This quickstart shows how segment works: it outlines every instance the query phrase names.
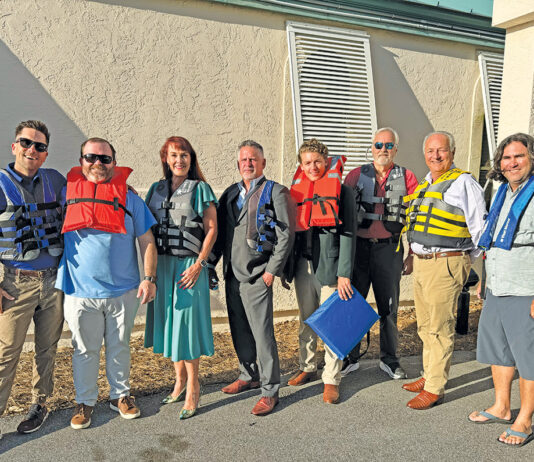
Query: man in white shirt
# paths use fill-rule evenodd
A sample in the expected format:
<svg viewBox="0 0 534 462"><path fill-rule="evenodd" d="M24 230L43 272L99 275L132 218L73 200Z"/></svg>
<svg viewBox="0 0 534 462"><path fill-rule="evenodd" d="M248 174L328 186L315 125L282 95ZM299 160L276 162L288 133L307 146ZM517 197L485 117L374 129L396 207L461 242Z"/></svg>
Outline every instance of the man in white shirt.
<svg viewBox="0 0 534 462"><path fill-rule="evenodd" d="M454 314L456 310L458 297L469 273L472 261L480 252L476 246L482 230L486 211L482 188L472 176L454 166L455 142L450 132L431 132L425 139L423 145L425 161L430 171L412 194L404 199L410 203L407 213L407 236L411 251L416 256L413 260L414 282L414 297L419 335L423 343L423 377L402 387L406 390L419 394L406 405L412 409L423 410L441 402L447 381L454 344ZM407 268L405 272L410 273L412 268Z"/></svg>

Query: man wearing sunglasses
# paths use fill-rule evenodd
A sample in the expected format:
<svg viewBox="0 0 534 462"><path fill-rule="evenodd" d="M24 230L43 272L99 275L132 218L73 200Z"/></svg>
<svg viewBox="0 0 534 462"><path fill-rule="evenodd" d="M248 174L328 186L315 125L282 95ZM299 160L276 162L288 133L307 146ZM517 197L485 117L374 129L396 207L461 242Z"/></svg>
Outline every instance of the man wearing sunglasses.
<svg viewBox="0 0 534 462"><path fill-rule="evenodd" d="M105 341L106 357L106 373L110 388L110 408L126 419L134 419L141 414L130 394L130 356L129 341L139 303L146 303L154 299L156 290L156 248L151 228L156 222L142 199L128 189L126 180L132 169L116 166L115 149L108 141L100 138L92 138L81 144L80 167L75 167L67 174L66 210L62 232L64 236L64 253L59 267L56 287L65 293L64 314L72 334L73 352L73 374L77 404L70 426L75 429L87 428L91 423L91 416L98 397L97 381L101 346ZM136 245L138 240L144 267L144 278L140 282Z"/></svg>
<svg viewBox="0 0 534 462"><path fill-rule="evenodd" d="M15 161L0 171L0 260L4 274L0 285L0 416L5 409L12 387L19 359L30 323L34 321L34 338L35 350L32 386L32 400L29 412L17 428L19 433L30 433L39 429L47 416L46 400L53 392L53 373L57 346L63 325L62 293L54 287L59 259L63 248L60 236L61 222L61 192L65 185L65 178L56 170L41 168L47 157L50 135L45 123L34 120L30 120L19 123L15 130L15 140L11 146Z"/></svg>
<svg viewBox="0 0 534 462"><path fill-rule="evenodd" d="M403 196L414 191L418 183L413 172L394 163L397 152L399 137L394 129L388 127L379 129L374 135L372 147L373 162L354 169L346 176L345 183L355 190L358 210L358 223L356 255L352 278L352 284L366 298L372 284L380 320L380 358L379 367L394 380L405 378L406 374L400 365L397 353L398 338L397 317L400 289L400 280L403 267L403 254L402 241L398 252L399 238L405 222L405 207L402 200ZM360 344L358 344L344 361L342 372L343 377L359 368Z"/></svg>

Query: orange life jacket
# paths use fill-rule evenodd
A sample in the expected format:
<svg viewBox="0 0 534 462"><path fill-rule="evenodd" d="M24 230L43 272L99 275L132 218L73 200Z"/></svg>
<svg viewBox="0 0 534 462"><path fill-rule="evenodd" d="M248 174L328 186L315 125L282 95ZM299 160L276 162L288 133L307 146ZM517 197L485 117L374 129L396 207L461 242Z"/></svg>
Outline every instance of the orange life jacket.
<svg viewBox="0 0 534 462"><path fill-rule="evenodd" d="M126 234L125 221L125 213L132 215L126 208L126 202L127 188L126 181L133 169L126 167L115 167L113 176L109 182L96 184L87 180L83 174L81 167L73 167L67 175L66 212L63 225L62 233L87 228L109 232Z"/></svg>
<svg viewBox="0 0 534 462"><path fill-rule="evenodd" d="M297 205L297 227L296 231L304 231L312 227L331 227L340 225L341 221L339 218L339 205L342 182L341 182L344 164L346 160L346 156L335 156L328 159L327 169L324 175L318 180L314 182L310 181L299 165L294 177L290 192Z"/></svg>

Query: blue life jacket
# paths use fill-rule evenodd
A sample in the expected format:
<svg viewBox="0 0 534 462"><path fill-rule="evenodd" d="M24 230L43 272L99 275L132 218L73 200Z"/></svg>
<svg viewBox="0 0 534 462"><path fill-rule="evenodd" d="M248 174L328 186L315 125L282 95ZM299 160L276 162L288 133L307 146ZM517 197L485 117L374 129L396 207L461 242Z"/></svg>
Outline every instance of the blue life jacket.
<svg viewBox="0 0 534 462"><path fill-rule="evenodd" d="M275 228L277 224L275 220L274 210L272 206L272 192L275 181L267 180L248 198L248 205L247 242L249 246L259 252L269 254L273 251L274 246L276 243L276 235Z"/></svg>
<svg viewBox="0 0 534 462"><path fill-rule="evenodd" d="M493 239L497 223L505 198L508 185L507 183L501 185L498 190L485 223L484 231L479 241L478 246L486 251L492 246L506 250L510 250L512 247L516 247L529 244L514 244L513 241L517 227L525 209L534 195L534 176L532 176L517 195L513 202L507 217L494 242Z"/></svg>
<svg viewBox="0 0 534 462"><path fill-rule="evenodd" d="M29 194L7 170L1 169L0 174L0 187L4 193L7 204L5 210L0 213L0 260L27 261L34 260L39 256L41 249L47 249L50 256L60 256L64 250L61 237L62 209L52 186L52 182L48 175L48 169L39 169L40 183L36 187L33 195Z"/></svg>

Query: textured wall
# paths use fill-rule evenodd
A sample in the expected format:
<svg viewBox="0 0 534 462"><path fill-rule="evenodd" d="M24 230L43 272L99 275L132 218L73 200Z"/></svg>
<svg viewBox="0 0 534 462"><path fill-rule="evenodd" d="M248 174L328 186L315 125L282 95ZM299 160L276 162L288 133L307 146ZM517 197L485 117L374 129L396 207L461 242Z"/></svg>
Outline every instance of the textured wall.
<svg viewBox="0 0 534 462"><path fill-rule="evenodd" d="M508 3L506 9L501 1L494 4L494 10L500 13L493 19L500 27L507 26L502 91L501 100L507 103L501 105L499 124L499 141L511 134L518 132L533 133L534 121L533 105L534 101L534 2L519 2L515 1Z"/></svg>
<svg viewBox="0 0 534 462"><path fill-rule="evenodd" d="M218 193L237 179L235 146L244 138L254 138L265 146L267 161L267 175L286 184L290 182L296 163L292 105L285 21L302 19L201 1L155 0L95 1L73 0L0 0L0 40L13 65L2 69L0 76L3 129L11 130L21 118L39 117L48 122L47 108L54 122L53 147L63 160L60 169L66 171L77 154L77 143L87 136L102 136L111 140L117 149L119 162L133 167L132 183L142 192L161 175L157 151L167 136L178 134L188 137L199 153L202 167L210 183ZM467 169L469 156L478 155L480 132L480 103L475 105L478 75L475 46L369 29L379 126L390 125L398 129L401 137L398 160L421 176L426 172L421 153L422 138L432 129L450 130L457 138L457 164ZM278 309L295 308L294 299L287 293L278 292ZM46 104L40 106L25 90L32 85ZM411 298L408 280L403 283L403 298ZM216 299L215 307L222 307L221 299ZM2 163L7 161L3 148ZM475 172L479 165L469 165ZM23 69L26 79L19 78Z"/></svg>
<svg viewBox="0 0 534 462"><path fill-rule="evenodd" d="M117 148L119 160L135 169L131 180L142 188L148 187L160 174L157 153L165 137L176 134L186 136L200 153L203 169L215 189L221 190L236 178L234 170L235 147L243 138L252 137L265 144L270 171L280 173L279 159L282 146L281 130L283 75L287 51L284 32L273 28L201 19L182 14L181 8L196 3L200 9L207 5L197 2L123 2L142 8L76 0L0 1L0 37L69 117L85 135L109 137ZM29 100L26 104L30 118L33 104Z"/></svg>

